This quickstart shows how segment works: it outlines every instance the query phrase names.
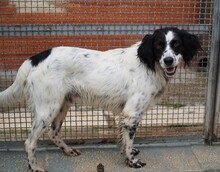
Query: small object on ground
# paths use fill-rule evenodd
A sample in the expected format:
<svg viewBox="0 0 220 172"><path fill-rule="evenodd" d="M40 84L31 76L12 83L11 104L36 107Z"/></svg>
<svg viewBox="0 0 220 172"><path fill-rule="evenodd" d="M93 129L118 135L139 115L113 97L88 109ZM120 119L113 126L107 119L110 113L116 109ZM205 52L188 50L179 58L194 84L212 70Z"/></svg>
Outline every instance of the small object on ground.
<svg viewBox="0 0 220 172"><path fill-rule="evenodd" d="M97 172L104 172L104 165L100 163L97 167Z"/></svg>

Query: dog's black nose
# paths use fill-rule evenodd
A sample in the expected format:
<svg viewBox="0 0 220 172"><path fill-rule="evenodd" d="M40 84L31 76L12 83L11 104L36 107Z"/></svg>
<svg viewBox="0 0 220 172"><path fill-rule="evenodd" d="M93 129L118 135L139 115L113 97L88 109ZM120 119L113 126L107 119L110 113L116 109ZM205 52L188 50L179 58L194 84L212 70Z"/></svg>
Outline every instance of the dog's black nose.
<svg viewBox="0 0 220 172"><path fill-rule="evenodd" d="M173 63L174 59L171 57L166 57L165 59L164 57L164 62L167 66L171 66Z"/></svg>

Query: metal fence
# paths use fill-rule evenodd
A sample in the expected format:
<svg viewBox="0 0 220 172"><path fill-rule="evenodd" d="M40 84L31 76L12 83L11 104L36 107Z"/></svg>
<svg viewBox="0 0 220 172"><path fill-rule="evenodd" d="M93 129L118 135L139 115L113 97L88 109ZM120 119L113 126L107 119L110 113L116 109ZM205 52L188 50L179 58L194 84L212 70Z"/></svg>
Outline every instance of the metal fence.
<svg viewBox="0 0 220 172"><path fill-rule="evenodd" d="M206 110L207 88L209 71L208 71L212 47L211 46L213 26L213 13L214 5L219 3L215 0L151 0L147 1L141 0L133 0L129 1L125 0L112 1L108 0L104 1L94 0L52 0L44 1L32 0L2 0L0 3L0 90L3 90L13 82L18 68L25 59L43 50L56 46L75 46L101 50L105 50L113 48L130 46L140 40L146 33L151 33L156 29L167 26L176 26L198 35L201 41L203 50L198 53L190 69L182 67L174 78L170 83L167 91L162 101L147 112L142 121L137 133L137 137L142 138L149 138L161 141L168 138L194 139L202 139L204 135L205 118ZM65 139L70 139L80 143L92 139L100 139L103 143L111 140L116 141L118 131L117 127L118 121L118 115L96 107L91 107L75 104L68 113L62 129L62 134ZM8 141L22 141L26 139L31 126L32 115L25 107L17 107L8 113L0 113L0 142L7 144ZM47 140L49 138L45 134L41 139Z"/></svg>

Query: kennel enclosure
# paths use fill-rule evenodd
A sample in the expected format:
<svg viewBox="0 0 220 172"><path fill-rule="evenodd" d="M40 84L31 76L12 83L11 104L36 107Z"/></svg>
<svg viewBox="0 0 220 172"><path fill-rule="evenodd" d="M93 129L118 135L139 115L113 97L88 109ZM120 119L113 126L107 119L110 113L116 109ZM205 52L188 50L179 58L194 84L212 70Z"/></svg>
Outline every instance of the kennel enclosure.
<svg viewBox="0 0 220 172"><path fill-rule="evenodd" d="M150 109L144 116L137 133L137 139L145 138L147 140L141 142L155 141L162 142L167 139L173 139L189 141L192 140L203 140L204 136L207 142L218 141L220 137L219 122L219 95L219 72L218 68L220 63L219 58L218 46L219 36L218 32L219 26L218 20L220 7L218 0L148 0L129 1L121 0L117 1L79 0L50 0L46 1L28 0L4 0L0 2L0 91L4 90L13 82L17 71L22 62L33 55L50 48L58 46L73 46L100 50L103 51L110 49L129 46L141 40L145 34L152 34L155 29L172 26L187 30L191 33L198 35L201 42L202 49L195 58L190 68L185 68L183 64L178 70L177 74L170 82L166 93L163 97L162 101ZM69 112L63 125L62 136L67 140L71 140L75 143L86 143L91 140L100 141L100 143L116 142L118 130L118 114L113 114L99 107L94 107L78 104L74 104ZM2 112L0 106L0 139L1 145L8 147L8 142L18 142L26 140L31 126L32 115L28 109L22 104L7 112ZM41 137L41 140L49 140L46 134Z"/></svg>

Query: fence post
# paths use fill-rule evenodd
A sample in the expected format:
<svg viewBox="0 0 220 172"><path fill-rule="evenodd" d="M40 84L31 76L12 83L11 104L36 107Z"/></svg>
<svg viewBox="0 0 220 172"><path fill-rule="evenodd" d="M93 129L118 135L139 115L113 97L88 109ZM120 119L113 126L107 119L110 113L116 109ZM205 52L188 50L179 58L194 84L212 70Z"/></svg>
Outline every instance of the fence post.
<svg viewBox="0 0 220 172"><path fill-rule="evenodd" d="M216 99L215 114L214 127L213 132L216 139L216 136L218 136L218 127L220 127L219 119L220 115L220 68L219 70L220 64L220 60L219 58L218 65L218 79L216 93ZM217 139L219 139L218 137ZM220 56L219 57L220 59Z"/></svg>
<svg viewBox="0 0 220 172"><path fill-rule="evenodd" d="M206 108L205 116L204 131L204 139L206 144L212 144L212 141L215 140L217 132L218 119L219 115L219 95L216 94L218 93L219 94L220 89L218 89L219 85L220 69L219 71L220 62L219 57L220 59L220 30L219 32L220 26L220 1L218 0L214 0L213 3L213 13L212 20L213 18L212 28L211 49L210 61L209 66L208 87L207 91Z"/></svg>

